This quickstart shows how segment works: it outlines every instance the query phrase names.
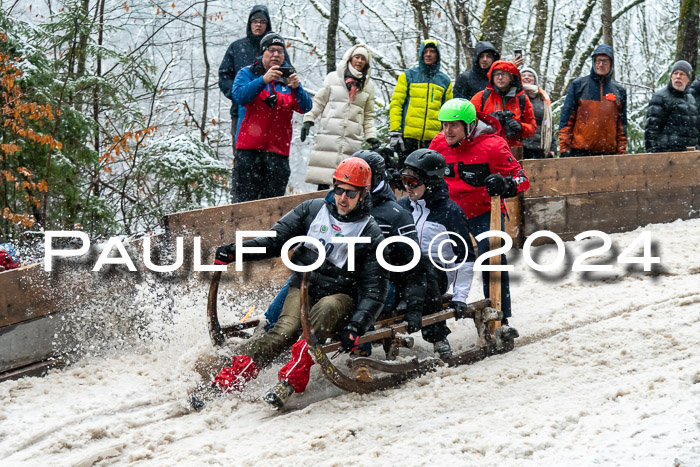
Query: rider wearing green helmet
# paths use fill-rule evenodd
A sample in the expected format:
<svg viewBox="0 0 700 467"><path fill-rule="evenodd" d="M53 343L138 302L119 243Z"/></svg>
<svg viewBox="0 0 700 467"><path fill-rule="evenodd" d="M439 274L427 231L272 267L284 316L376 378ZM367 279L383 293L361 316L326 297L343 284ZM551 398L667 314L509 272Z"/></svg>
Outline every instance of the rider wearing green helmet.
<svg viewBox="0 0 700 467"><path fill-rule="evenodd" d="M472 137L477 125L477 119L476 110L473 104L469 100L458 98L450 100L443 105L439 113L438 118L442 123L443 131L450 147L456 147L460 145L463 139ZM462 123L461 127L456 122ZM454 124L448 122L455 122Z"/></svg>

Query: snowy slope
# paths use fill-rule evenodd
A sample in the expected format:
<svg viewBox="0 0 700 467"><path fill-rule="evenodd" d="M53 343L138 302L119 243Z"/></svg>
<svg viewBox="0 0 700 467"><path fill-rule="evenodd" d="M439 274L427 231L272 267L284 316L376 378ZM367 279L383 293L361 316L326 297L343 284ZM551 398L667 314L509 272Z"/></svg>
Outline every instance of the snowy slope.
<svg viewBox="0 0 700 467"><path fill-rule="evenodd" d="M657 243L661 264L654 275L616 265L614 272L590 277L571 272L552 278L534 273L516 255L513 279L513 324L522 334L514 352L465 367L440 370L393 390L367 395L346 394L331 385L315 370L307 394L293 396L288 411L276 414L256 399L275 380L277 367L267 371L243 395L226 397L199 413L189 413L184 395L198 378L192 368L197 359L212 352L205 325L205 293L202 288L173 299L178 312L168 326L154 323L150 338L102 357L87 357L66 370L53 372L46 377L0 383L0 456L3 465L301 465L484 465L539 466L545 465L700 466L700 245L700 219L647 226ZM474 340L473 324L451 322L453 347L468 347ZM619 251L632 242L643 229L611 236ZM427 356L430 348L417 337L417 354ZM551 247L539 248L541 263L553 256ZM142 295L144 312L161 312ZM475 284L470 300L480 299L480 284ZM245 299L236 313L248 311ZM579 246L566 242L569 250L580 251Z"/></svg>

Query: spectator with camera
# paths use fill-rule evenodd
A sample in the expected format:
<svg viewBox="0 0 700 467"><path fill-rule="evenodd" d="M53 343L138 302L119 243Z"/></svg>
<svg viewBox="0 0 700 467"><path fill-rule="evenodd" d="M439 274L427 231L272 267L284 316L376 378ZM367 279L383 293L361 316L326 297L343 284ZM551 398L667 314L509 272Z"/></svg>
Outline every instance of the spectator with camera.
<svg viewBox="0 0 700 467"><path fill-rule="evenodd" d="M320 118L322 124L317 132L314 147L310 155L305 182L318 184L319 190L329 189L335 169L339 163L361 149L364 140L374 149L380 146L374 123L374 86L370 79L372 64L372 58L368 47L363 44L356 44L346 51L336 70L327 75L322 86L313 98L313 108L305 115L301 135L301 141L305 141L316 119Z"/></svg>
<svg viewBox="0 0 700 467"><path fill-rule="evenodd" d="M290 174L289 155L292 132L292 112L305 113L312 109L312 100L303 88L295 71L285 60L285 41L279 34L271 33L263 37L260 44L261 56L252 64L240 70L233 84L233 98L239 105L239 126L237 134L232 183L232 202L242 202L280 196L284 195Z"/></svg>
<svg viewBox="0 0 700 467"><path fill-rule="evenodd" d="M532 105L522 86L520 71L513 63L505 61L497 61L492 65L488 74L489 82L485 90L476 94L471 100L477 111L490 114L500 122L500 136L504 137L511 148L523 146L523 139L532 137L536 132L537 127Z"/></svg>

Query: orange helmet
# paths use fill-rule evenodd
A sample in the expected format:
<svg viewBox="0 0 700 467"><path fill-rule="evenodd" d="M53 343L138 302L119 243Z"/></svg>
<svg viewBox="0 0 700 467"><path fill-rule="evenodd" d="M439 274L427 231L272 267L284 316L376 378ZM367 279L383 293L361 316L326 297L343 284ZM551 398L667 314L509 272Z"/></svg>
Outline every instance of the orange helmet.
<svg viewBox="0 0 700 467"><path fill-rule="evenodd" d="M357 157L351 157L344 160L338 165L333 177L334 181L345 183L358 187L366 187L370 186L372 176L371 169L367 162Z"/></svg>

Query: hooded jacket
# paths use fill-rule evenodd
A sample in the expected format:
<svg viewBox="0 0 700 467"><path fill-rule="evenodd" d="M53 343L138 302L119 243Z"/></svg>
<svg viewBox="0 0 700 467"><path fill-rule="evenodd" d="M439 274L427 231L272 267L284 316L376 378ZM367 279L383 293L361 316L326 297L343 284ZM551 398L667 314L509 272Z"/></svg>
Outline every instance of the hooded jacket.
<svg viewBox="0 0 700 467"><path fill-rule="evenodd" d="M240 105L238 127L236 138L236 149L256 150L278 154L289 157L289 153L293 130L292 123L293 112L306 113L311 109L312 103L311 99L301 85L294 90L284 82L274 80L266 84L263 79L265 71L261 61L257 61L252 65L243 68L236 77L233 87L233 97ZM269 98L274 99L273 107L267 104ZM289 66L285 60L284 65Z"/></svg>
<svg viewBox="0 0 700 467"><path fill-rule="evenodd" d="M625 89L612 79L614 67L614 55L612 47L608 45L599 45L593 52L591 70L589 76L577 78L569 87L560 117L559 130L559 141L561 154L572 151L581 155L602 154L625 154L627 146L626 129L627 125L627 98ZM595 55L607 55L612 61L610 72L603 77L595 73Z"/></svg>
<svg viewBox="0 0 700 467"><path fill-rule="evenodd" d="M356 324L363 335L381 311L388 291L387 272L379 264L376 258L376 251L379 244L384 238L378 224L370 217L371 203L370 197L366 197L355 210L345 216L339 216L334 200L322 199L308 200L303 202L280 219L270 230L276 232L276 237L260 237L242 242L243 247L265 247L265 253L244 253L244 261L256 261L280 256L284 244L292 238L306 235L318 238L319 232L336 231L340 237L344 231L333 222L338 221L348 223L365 223L359 237L370 237L370 243L357 243L354 248L355 252L355 271L350 271L347 262L339 267L329 260L328 253L324 262L310 274L309 295L316 301L325 296L341 293L357 297L355 310L350 320ZM299 265L312 265L318 257L317 249L301 243L294 251L291 258L292 263ZM324 229L310 229L322 210L327 210L330 215L331 224ZM291 286L300 287L302 274L295 272L292 277Z"/></svg>
<svg viewBox="0 0 700 467"><path fill-rule="evenodd" d="M511 137L507 137L505 128L501 128L500 135L506 139L510 147L522 146L524 138L532 137L536 132L537 126L532 105L522 86L520 71L513 63L505 61L498 61L493 63L488 73L489 83L484 91L478 92L471 100L477 111L492 114L497 111L508 110L514 114L513 119L519 122L522 126L522 132ZM505 94L494 85L492 74L497 70L501 70L513 74L513 80L509 89Z"/></svg>
<svg viewBox="0 0 700 467"><path fill-rule="evenodd" d="M399 205L410 212L415 223L423 256L432 259L433 264L438 264L445 269L456 268L451 271L446 271L449 285L453 285L453 300L466 303L473 277L473 269L475 256L469 235L468 226L464 213L454 201L450 199L447 185L444 180L426 190L424 196L420 200L412 201L407 195L398 201ZM445 259L456 258L453 263L444 263L440 257L440 252ZM453 243L441 241L449 238Z"/></svg>
<svg viewBox="0 0 700 467"><path fill-rule="evenodd" d="M455 81L454 90L454 97L471 100L474 95L480 91L484 90L489 83L488 70L483 70L478 63L478 58L481 53L491 51L494 57L494 62L500 60L500 54L491 42L482 41L477 43L474 49L473 56L473 61L472 68L460 74Z"/></svg>
<svg viewBox="0 0 700 467"><path fill-rule="evenodd" d="M219 80L218 84L221 91L227 98L233 101L231 106L230 113L232 117L237 118L238 114L238 104L233 100L232 93L232 89L235 78L238 72L244 67L252 64L259 55L259 47L260 41L265 34L272 31L270 18L267 7L263 5L255 5L250 12L246 28L246 37L237 40L230 44L222 61L218 70ZM265 31L262 36L256 36L252 33L251 24L253 15L261 11L267 18L267 26Z"/></svg>
<svg viewBox="0 0 700 467"><path fill-rule="evenodd" d="M700 122L695 100L687 86L684 91L677 91L670 81L667 86L653 95L648 106L645 134L645 147L647 152L662 152L685 151L687 147L696 146L700 135Z"/></svg>
<svg viewBox="0 0 700 467"><path fill-rule="evenodd" d="M336 70L327 75L322 86L313 98L313 107L304 117L304 122L313 122L320 117L313 150L310 155L306 179L306 183L323 184L331 184L334 171L340 162L361 149L363 141L369 138L376 138L376 129L374 123L374 86L370 79L373 60L369 57L364 71L364 85L351 101L345 81L345 72L350 65L350 60L358 48L363 47L369 51L368 47L360 43L346 51Z"/></svg>
<svg viewBox="0 0 700 467"><path fill-rule="evenodd" d="M441 124L437 117L442 104L453 97L451 80L446 74L440 71L440 55L439 46L433 41L424 41L420 48L419 53L418 65L400 75L392 96L390 106L390 131L401 131L404 138L409 138L421 141L430 141L441 129ZM438 51L438 58L436 64L428 66L423 61L423 54L427 42L434 43Z"/></svg>
<svg viewBox="0 0 700 467"><path fill-rule="evenodd" d="M438 134L429 147L442 154L447 163L447 172L444 178L449 188L450 197L461 207L468 220L490 211L491 207L491 199L486 190L484 180L488 175L498 173L506 177L511 177L516 183L518 193L524 192L529 188L530 183L521 166L512 155L506 141L499 135L500 129L500 122L490 115L482 113L477 111L478 124L472 139L465 139L455 149L449 146L442 132ZM505 203L502 203L502 212L505 213Z"/></svg>

